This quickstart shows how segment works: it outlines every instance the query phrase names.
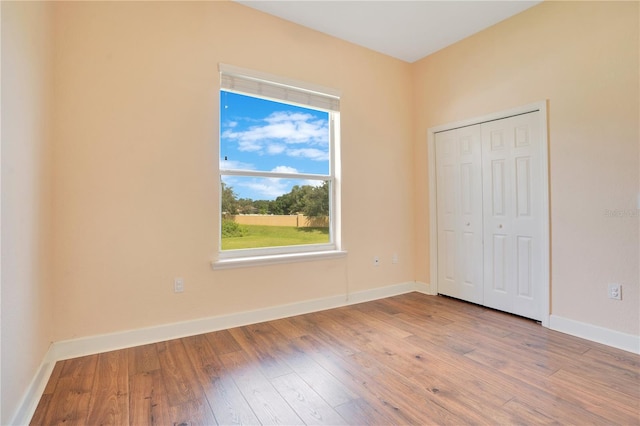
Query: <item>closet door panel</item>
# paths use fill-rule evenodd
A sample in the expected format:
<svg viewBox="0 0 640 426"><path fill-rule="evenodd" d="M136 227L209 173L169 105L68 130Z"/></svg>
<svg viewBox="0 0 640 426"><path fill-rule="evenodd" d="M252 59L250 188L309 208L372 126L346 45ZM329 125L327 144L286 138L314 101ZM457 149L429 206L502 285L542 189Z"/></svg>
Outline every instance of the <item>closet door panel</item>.
<svg viewBox="0 0 640 426"><path fill-rule="evenodd" d="M480 125L435 134L436 157L438 244L438 292L447 295L476 303L482 303L483 293L482 272L482 188Z"/></svg>
<svg viewBox="0 0 640 426"><path fill-rule="evenodd" d="M540 186L540 142L538 111L482 124L483 153L482 160L485 173L483 183L484 219L484 241L493 241L494 249L484 251L484 279L486 284L484 290L484 305L535 319L540 319L541 295L540 268L541 262L542 210L542 192ZM496 241L501 241L501 249L496 248Z"/></svg>
<svg viewBox="0 0 640 426"><path fill-rule="evenodd" d="M438 288L446 294L456 293L457 266L456 257L456 241L457 235L456 222L456 204L455 189L457 185L456 180L456 172L455 133L444 133L436 135L437 186L438 254Z"/></svg>
<svg viewBox="0 0 640 426"><path fill-rule="evenodd" d="M541 142L542 138L539 122L539 112L514 117L514 143L512 164L514 168L515 189L513 228L515 249L515 286L513 298L513 313L538 320L543 320L541 315L543 303L542 296L543 282L542 269L544 248L542 245L545 213L543 207Z"/></svg>

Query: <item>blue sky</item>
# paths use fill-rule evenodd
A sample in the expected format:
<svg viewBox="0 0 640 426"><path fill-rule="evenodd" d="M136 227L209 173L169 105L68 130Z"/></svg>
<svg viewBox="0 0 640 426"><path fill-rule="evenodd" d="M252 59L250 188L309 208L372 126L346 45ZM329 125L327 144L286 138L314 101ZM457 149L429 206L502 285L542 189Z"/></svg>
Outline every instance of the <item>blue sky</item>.
<svg viewBox="0 0 640 426"><path fill-rule="evenodd" d="M329 136L328 113L324 112L261 99L224 91L220 91L220 168L294 173L329 174ZM224 176L223 181L232 187L239 198L250 198L256 200L271 200L290 191L293 185L322 184L320 182L289 179Z"/></svg>

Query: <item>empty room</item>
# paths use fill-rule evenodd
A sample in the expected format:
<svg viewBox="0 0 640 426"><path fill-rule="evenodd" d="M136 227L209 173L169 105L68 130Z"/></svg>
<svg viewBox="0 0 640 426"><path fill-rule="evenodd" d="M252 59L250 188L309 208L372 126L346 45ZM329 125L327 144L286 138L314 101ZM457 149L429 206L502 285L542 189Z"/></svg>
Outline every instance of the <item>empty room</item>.
<svg viewBox="0 0 640 426"><path fill-rule="evenodd" d="M475 2L437 1L195 1L141 2L1 1L0 424L161 424L640 424L640 2L524 1Z"/></svg>

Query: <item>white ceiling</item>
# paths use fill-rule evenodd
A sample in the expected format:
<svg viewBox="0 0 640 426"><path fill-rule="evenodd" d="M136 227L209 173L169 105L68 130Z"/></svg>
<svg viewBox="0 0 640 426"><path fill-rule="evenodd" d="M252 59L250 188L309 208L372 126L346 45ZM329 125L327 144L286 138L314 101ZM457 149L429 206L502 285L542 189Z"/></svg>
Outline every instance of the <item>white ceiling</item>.
<svg viewBox="0 0 640 426"><path fill-rule="evenodd" d="M413 62L540 3L541 1L510 0L494 1L442 1L420 0L408 1L398 0L376 1L361 0L355 1L309 0L283 1L263 0L235 0L242 4L301 25L408 62Z"/></svg>

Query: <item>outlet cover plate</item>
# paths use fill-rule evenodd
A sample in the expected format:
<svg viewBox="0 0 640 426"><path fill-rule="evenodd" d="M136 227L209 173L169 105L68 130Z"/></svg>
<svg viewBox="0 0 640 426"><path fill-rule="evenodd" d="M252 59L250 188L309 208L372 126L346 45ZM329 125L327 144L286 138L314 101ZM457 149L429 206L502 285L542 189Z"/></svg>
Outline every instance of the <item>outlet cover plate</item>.
<svg viewBox="0 0 640 426"><path fill-rule="evenodd" d="M179 277L175 277L177 278L174 278L174 292L176 293L180 293L184 292L184 279Z"/></svg>
<svg viewBox="0 0 640 426"><path fill-rule="evenodd" d="M608 285L608 297L611 299L617 300L621 300L622 298L622 285L617 283L611 283L609 284Z"/></svg>

